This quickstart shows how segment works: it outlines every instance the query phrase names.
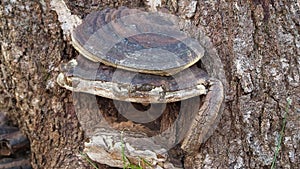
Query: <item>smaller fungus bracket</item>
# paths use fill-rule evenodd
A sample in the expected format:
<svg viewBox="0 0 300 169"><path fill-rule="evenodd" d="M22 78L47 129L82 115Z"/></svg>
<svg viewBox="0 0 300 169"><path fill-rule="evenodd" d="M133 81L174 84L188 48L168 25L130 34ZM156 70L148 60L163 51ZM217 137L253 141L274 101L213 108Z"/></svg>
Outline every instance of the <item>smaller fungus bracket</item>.
<svg viewBox="0 0 300 169"><path fill-rule="evenodd" d="M201 69L195 65L190 68L171 77L139 73L113 68L100 63L94 63L80 56L78 56L77 60L73 59L66 65L61 67L69 68L65 72L61 72L57 77L57 81L59 85L75 92L82 92L100 96L116 100L133 102L144 103L163 103L174 102L205 94L207 93L208 75ZM145 90L145 85L147 86L147 90Z"/></svg>

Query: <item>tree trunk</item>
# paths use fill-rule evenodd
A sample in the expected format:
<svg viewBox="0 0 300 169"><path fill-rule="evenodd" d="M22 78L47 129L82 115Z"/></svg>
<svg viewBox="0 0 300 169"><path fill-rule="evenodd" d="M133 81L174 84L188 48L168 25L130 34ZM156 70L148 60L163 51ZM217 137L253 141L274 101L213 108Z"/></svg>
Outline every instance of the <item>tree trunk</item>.
<svg viewBox="0 0 300 169"><path fill-rule="evenodd" d="M275 164L277 168L300 168L300 90L299 86L300 76L300 37L299 33L300 15L300 2L296 0L287 1L257 0L237 1L201 1L175 0L173 1L163 1L157 7L161 10L167 10L176 15L191 20L193 24L202 27L216 49L223 63L227 81L226 87L225 108L220 122L215 132L201 147L190 167L195 168L271 168L275 152L280 143L278 138L283 134L281 145ZM70 44L70 37L63 33L62 23L59 22L57 13L50 5L55 0L33 1L14 1L2 0L0 8L1 21L0 26L1 45L0 62L0 111L5 112L14 120L30 140L31 148L31 163L34 168L93 168L81 154L85 138L75 113L72 101L72 93L58 86L56 82L60 63L66 62L78 54ZM73 1L64 0L72 14L82 18L91 12L108 6L113 8L121 6L150 9L146 1L109 0L105 1L98 0L88 1L79 0ZM287 100L292 100L290 107Z"/></svg>

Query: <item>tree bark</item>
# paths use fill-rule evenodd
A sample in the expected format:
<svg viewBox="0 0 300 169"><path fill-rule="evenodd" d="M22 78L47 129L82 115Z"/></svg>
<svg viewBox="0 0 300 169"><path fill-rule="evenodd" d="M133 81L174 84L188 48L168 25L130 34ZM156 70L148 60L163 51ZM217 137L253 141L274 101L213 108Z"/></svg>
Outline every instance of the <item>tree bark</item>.
<svg viewBox="0 0 300 169"><path fill-rule="evenodd" d="M300 90L299 86L300 76L300 37L299 33L300 15L300 2L296 0L286 1L258 0L234 1L199 1L175 0L173 1L162 1L158 8L190 20L196 25L202 27L216 49L223 63L227 79L226 90L225 109L217 129L207 142L203 144L193 162L185 160L191 164L190 168L270 168L273 160L281 130L285 128L280 149L276 162L276 168L300 168ZM61 24L58 19L58 14L50 7L51 0L37 1L13 1L3 0L0 7L0 40L1 44L0 63L0 111L5 112L14 120L30 140L31 148L31 163L34 168L93 168L80 154L83 148L84 135L76 116L72 102L72 93L56 85L59 64L75 57L77 53L70 43L70 37L63 34ZM73 1L64 0L72 14L82 18L91 12L108 6L112 7L127 6L131 8L142 8L149 9L148 2L140 0L129 1L125 0L111 1L113 0ZM293 100L288 108L287 99Z"/></svg>

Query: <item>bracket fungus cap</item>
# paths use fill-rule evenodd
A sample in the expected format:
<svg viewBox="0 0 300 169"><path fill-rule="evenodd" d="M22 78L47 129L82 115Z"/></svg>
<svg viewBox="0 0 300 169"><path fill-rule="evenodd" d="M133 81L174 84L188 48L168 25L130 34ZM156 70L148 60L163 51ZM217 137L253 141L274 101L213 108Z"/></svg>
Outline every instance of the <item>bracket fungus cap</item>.
<svg viewBox="0 0 300 169"><path fill-rule="evenodd" d="M178 28L178 21L172 16L167 14L144 12L134 9L129 9L125 7L117 9L107 9L89 14L78 27L76 27L72 33L72 44L83 56L94 62L101 62L106 65L135 72L147 73L161 75L173 75L189 67L197 62L204 54L204 50L195 39L191 38Z"/></svg>
<svg viewBox="0 0 300 169"><path fill-rule="evenodd" d="M165 103L183 100L199 95L206 94L208 76L206 72L194 65L189 69L184 70L172 76L162 76L135 72L119 69L100 63L93 62L80 55L79 55L76 60L71 60L68 64L64 65L64 71L58 76L57 81L60 85L72 91L88 93L116 100L143 103Z"/></svg>

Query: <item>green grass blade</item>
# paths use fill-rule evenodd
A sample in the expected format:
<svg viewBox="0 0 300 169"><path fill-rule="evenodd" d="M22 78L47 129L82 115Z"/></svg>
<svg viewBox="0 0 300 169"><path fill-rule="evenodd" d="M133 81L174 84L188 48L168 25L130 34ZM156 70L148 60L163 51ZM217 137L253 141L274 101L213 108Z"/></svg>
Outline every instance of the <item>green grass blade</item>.
<svg viewBox="0 0 300 169"><path fill-rule="evenodd" d="M289 111L290 105L291 107L292 100L289 98L287 98L287 104L285 109L285 113L284 115L282 127L279 138L278 139L278 144L275 151L274 157L272 162L271 169L275 169L276 162L277 158L281 145L282 140L283 138L286 122L286 118Z"/></svg>
<svg viewBox="0 0 300 169"><path fill-rule="evenodd" d="M81 156L83 156L86 161L89 161L87 162L95 168L96 169L100 169L96 166L97 165L93 163L90 159L91 158L87 158L89 157L84 153L80 152Z"/></svg>

